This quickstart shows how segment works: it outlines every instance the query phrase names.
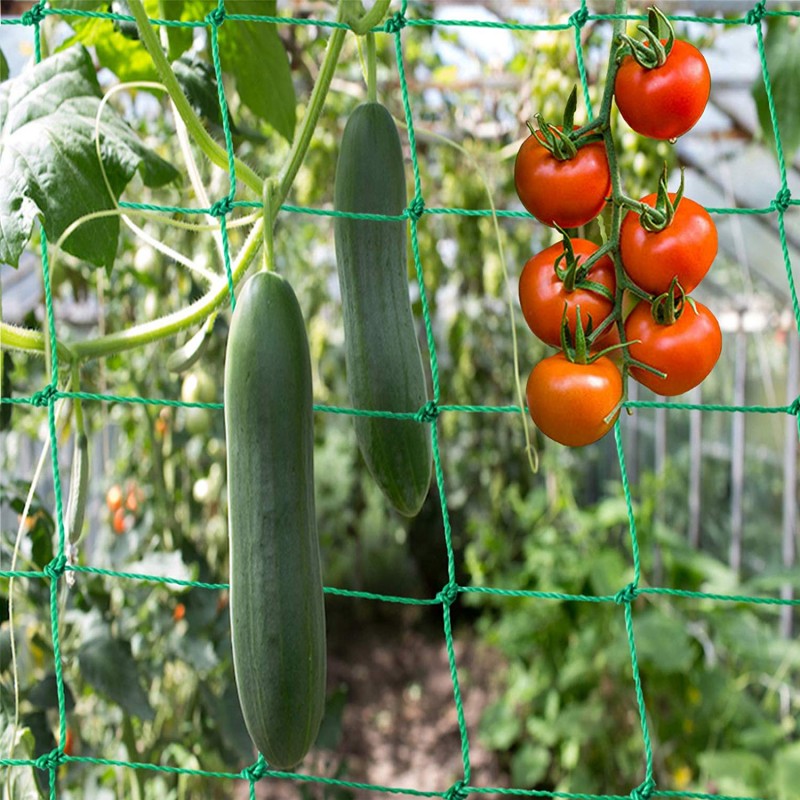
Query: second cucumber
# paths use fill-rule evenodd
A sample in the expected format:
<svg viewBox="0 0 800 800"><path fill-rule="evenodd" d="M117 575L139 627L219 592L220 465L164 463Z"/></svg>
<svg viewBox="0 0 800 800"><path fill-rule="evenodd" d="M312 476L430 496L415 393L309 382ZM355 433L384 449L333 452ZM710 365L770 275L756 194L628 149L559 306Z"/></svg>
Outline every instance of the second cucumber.
<svg viewBox="0 0 800 800"><path fill-rule="evenodd" d="M428 400L423 362L415 331L408 290L406 246L406 222L335 217L334 225L336 254L343 310L347 380L352 405L358 409L394 412L417 412ZM367 102L357 107L349 118L343 135L335 180L334 203L336 211L396 216L403 214L407 201L403 155L397 128L388 110L378 102ZM428 494L432 469L431 438L427 425L413 420L366 416L354 417L357 441L370 473L395 509L406 516L416 516Z"/></svg>

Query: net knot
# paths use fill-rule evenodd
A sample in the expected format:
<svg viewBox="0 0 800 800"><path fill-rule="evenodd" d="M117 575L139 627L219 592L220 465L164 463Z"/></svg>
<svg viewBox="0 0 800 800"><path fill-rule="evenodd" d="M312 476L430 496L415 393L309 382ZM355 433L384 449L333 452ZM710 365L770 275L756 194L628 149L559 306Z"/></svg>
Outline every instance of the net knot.
<svg viewBox="0 0 800 800"><path fill-rule="evenodd" d="M260 753L259 756L255 763L243 769L241 773L242 778L255 784L269 773L269 767L264 758Z"/></svg>
<svg viewBox="0 0 800 800"><path fill-rule="evenodd" d="M403 13L399 11L394 14L394 16L388 19L384 25L384 31L387 33L398 33L406 26L407 21Z"/></svg>
<svg viewBox="0 0 800 800"><path fill-rule="evenodd" d="M67 559L65 555L59 555L51 560L44 568L43 571L46 576L52 580L58 580L63 575L66 570L67 563Z"/></svg>
<svg viewBox="0 0 800 800"><path fill-rule="evenodd" d="M415 420L421 423L430 423L436 421L440 412L438 407L435 401L432 400L425 403L415 414Z"/></svg>
<svg viewBox="0 0 800 800"><path fill-rule="evenodd" d="M414 221L418 221L424 213L425 206L424 201L421 197L415 197L413 201L409 205L406 212L408 217Z"/></svg>
<svg viewBox="0 0 800 800"><path fill-rule="evenodd" d="M466 800L470 793L467 791L465 782L463 780L459 780L450 787L444 795L444 800Z"/></svg>
<svg viewBox="0 0 800 800"><path fill-rule="evenodd" d="M21 20L23 24L27 26L33 25L37 25L45 18L45 0L41 0L41 1L32 6L29 10L22 14Z"/></svg>
<svg viewBox="0 0 800 800"><path fill-rule="evenodd" d="M789 413L795 416L800 417L800 395L788 406L788 413Z"/></svg>
<svg viewBox="0 0 800 800"><path fill-rule="evenodd" d="M457 584L453 582L450 582L436 595L436 599L447 607L450 607L455 601L459 593L459 588ZM458 784L454 784L456 787Z"/></svg>
<svg viewBox="0 0 800 800"><path fill-rule="evenodd" d="M215 202L209 209L209 214L217 218L224 217L231 213L233 206L231 198L227 196Z"/></svg>
<svg viewBox="0 0 800 800"><path fill-rule="evenodd" d="M219 6L204 17L206 23L215 27L219 27L223 24L226 15L224 7Z"/></svg>
<svg viewBox="0 0 800 800"><path fill-rule="evenodd" d="M631 791L630 796L630 800L649 800L655 788L655 782L649 778L642 783L642 784Z"/></svg>
<svg viewBox="0 0 800 800"><path fill-rule="evenodd" d="M630 583L614 595L614 602L620 605L629 604L634 601L638 594L638 588L632 583Z"/></svg>
<svg viewBox="0 0 800 800"><path fill-rule="evenodd" d="M64 754L56 748L50 752L42 755L33 762L35 768L45 771L55 770L64 759Z"/></svg>
<svg viewBox="0 0 800 800"><path fill-rule="evenodd" d="M589 17L588 9L584 6L575 11L569 18L569 23L579 30L585 25Z"/></svg>
<svg viewBox="0 0 800 800"><path fill-rule="evenodd" d="M759 24L766 14L766 0L760 0L756 4L745 16L745 20L747 24L752 25Z"/></svg>
<svg viewBox="0 0 800 800"><path fill-rule="evenodd" d="M777 211L784 212L788 210L792 200L791 191L787 188L783 188L776 196L773 200L770 205L771 208Z"/></svg>
<svg viewBox="0 0 800 800"><path fill-rule="evenodd" d="M30 399L31 404L38 407L44 407L49 405L50 401L56 397L58 391L55 385L51 384L42 390L33 394Z"/></svg>

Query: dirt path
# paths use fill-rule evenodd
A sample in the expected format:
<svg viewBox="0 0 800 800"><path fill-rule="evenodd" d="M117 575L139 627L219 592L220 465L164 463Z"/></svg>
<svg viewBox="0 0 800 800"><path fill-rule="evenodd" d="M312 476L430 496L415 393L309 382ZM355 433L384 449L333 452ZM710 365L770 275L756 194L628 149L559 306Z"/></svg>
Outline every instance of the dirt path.
<svg viewBox="0 0 800 800"><path fill-rule="evenodd" d="M339 687L345 696L337 747L333 750L318 750L303 766L303 772L385 787L442 793L464 776L461 740L443 628L439 608L426 609L422 619L418 608L394 615L391 619L360 621L339 613L329 614L329 691ZM454 647L468 736L472 786L502 786L508 784L493 755L481 747L477 734L480 714L490 700L492 677L497 671L497 662L470 638L456 633ZM257 786L259 799L297 798L297 785L278 786L275 781L264 781ZM323 787L312 782L303 785L311 798L346 800L331 787L323 796ZM367 790L355 792L357 798L388 796L382 792Z"/></svg>

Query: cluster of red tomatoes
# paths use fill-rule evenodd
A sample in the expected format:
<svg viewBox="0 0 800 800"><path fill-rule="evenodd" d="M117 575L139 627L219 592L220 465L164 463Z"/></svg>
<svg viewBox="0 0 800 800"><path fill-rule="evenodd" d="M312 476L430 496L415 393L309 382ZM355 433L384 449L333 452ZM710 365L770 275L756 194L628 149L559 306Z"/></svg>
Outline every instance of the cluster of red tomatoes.
<svg viewBox="0 0 800 800"><path fill-rule="evenodd" d="M688 296L706 274L717 253L717 231L705 208L683 195L683 181L678 192L667 192L666 171L657 191L637 201L623 196L612 176L608 148L613 147L607 117L576 131L573 125L574 95L566 107L563 126L554 126L537 117L538 125L523 142L515 162L515 185L523 205L538 220L563 232L563 240L534 255L525 265L519 280L519 299L526 322L538 339L560 350L532 367L525 392L532 420L545 435L567 446L581 446L598 440L613 427L625 396L625 379L627 375L659 394L671 396L687 392L707 377L721 353L721 331L711 311ZM658 12L652 12L643 42L623 37L624 56L614 73L613 98L624 120L641 136L673 140L690 129L699 119L710 95L710 74L704 57L692 44L675 39L669 22ZM613 206L612 233L602 245L566 234L565 229L579 227L596 218L610 202ZM662 24L670 31L667 40L657 37Z"/></svg>

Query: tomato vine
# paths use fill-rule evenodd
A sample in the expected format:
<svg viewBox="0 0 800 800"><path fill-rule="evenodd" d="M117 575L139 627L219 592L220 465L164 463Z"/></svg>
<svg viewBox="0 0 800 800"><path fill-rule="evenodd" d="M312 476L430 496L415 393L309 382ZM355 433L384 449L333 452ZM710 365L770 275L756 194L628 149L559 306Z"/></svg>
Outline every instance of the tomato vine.
<svg viewBox="0 0 800 800"><path fill-rule="evenodd" d="M668 192L666 165L657 190L636 201L624 193L615 140L610 121L613 104L637 134L672 141L695 125L707 104L711 78L703 55L691 44L675 38L673 26L660 10L650 9L647 26L638 26L643 40L633 39L624 32L626 0L616 0L612 41L599 115L582 129L574 129L575 90L566 105L563 126L548 125L537 113L538 126L522 144L515 163L515 184L521 202L537 220L563 231L564 241L537 254L527 262L520 278L520 302L529 328L545 343L558 347L552 321L563 312L561 352L533 366L528 383L529 412L544 434L566 445L580 446L597 440L611 429L606 407L617 386L606 383L606 394L587 404L591 389L603 383L600 374L616 368L620 374L620 403L626 397L629 377L662 395L678 395L696 386L709 374L722 352L719 325L710 310L686 297L706 275L717 253L717 232L709 213L699 204L684 196L683 174L678 192ZM610 232L601 246L580 238L570 239L561 227L578 227L598 216L610 204ZM566 343L570 338L585 339L589 351L614 346L612 332L617 334L622 364L618 367L606 359L602 371L592 367L598 358L575 357ZM603 264L612 263L614 280L607 278ZM602 159L589 160L593 148L604 154ZM585 333L580 326L581 309L587 324Z"/></svg>

